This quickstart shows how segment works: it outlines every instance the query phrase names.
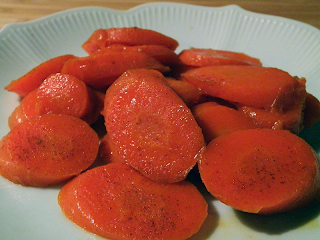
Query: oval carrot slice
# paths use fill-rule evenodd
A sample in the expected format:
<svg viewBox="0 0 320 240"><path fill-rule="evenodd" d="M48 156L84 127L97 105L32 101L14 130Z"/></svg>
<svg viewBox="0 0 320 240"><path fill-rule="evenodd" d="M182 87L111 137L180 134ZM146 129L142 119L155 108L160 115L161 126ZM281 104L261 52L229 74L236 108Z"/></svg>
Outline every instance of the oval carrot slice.
<svg viewBox="0 0 320 240"><path fill-rule="evenodd" d="M56 57L44 62L37 66L21 77L13 81L8 85L4 88L7 90L18 94L22 97L24 97L29 93L39 87L40 85L49 75L60 72L65 62L70 59L75 58L75 56L69 54Z"/></svg>
<svg viewBox="0 0 320 240"><path fill-rule="evenodd" d="M178 46L178 42L174 39L170 37L155 31L147 29L143 29L136 27L130 27L128 28L119 28L99 29L93 32L93 33L82 46L85 51L90 54L110 45L115 44L120 44L132 46L137 45L161 45L166 47L174 51Z"/></svg>
<svg viewBox="0 0 320 240"><path fill-rule="evenodd" d="M252 129L257 127L251 119L235 109L220 105L214 102L207 102L200 104L196 105L192 110L194 116L197 122L202 129L206 142L208 143L215 138L222 135L235 131L246 129Z"/></svg>
<svg viewBox="0 0 320 240"><path fill-rule="evenodd" d="M161 63L165 65L173 65L178 63L179 59L178 60L178 55L172 50L164 46L160 45L141 45L131 46L116 44L114 44L107 47L103 48L96 52L94 53L96 54L100 54L106 52L116 51L123 52L128 52L133 51L138 52L142 52L152 57Z"/></svg>
<svg viewBox="0 0 320 240"><path fill-rule="evenodd" d="M303 128L303 114L302 110L303 110L304 105L302 102L301 106L295 108L287 111L281 112L269 110L247 106L237 106L238 111L242 113L246 116L252 119L256 126L260 128L267 128L277 130L288 130L296 134L300 133Z"/></svg>
<svg viewBox="0 0 320 240"><path fill-rule="evenodd" d="M203 95L202 91L189 82L187 81L181 80L177 80L170 78L166 78L167 81L169 85L185 103L188 107L190 107L202 101L203 97Z"/></svg>
<svg viewBox="0 0 320 240"><path fill-rule="evenodd" d="M88 56L70 60L66 62L61 71L63 73L71 75L78 78L83 81L88 85L93 87L98 90L105 90L109 86L120 76L127 70L140 68L153 69L163 72L169 71L169 67L165 66L153 58L142 52L107 52L99 54L93 54Z"/></svg>
<svg viewBox="0 0 320 240"><path fill-rule="evenodd" d="M196 187L189 182L185 181L173 184L163 184L152 181L125 164L112 163L89 170L75 178L61 188L58 198L60 206L65 215L72 221L86 230L108 239L138 240L147 239L162 239L171 240L187 239L198 231L206 218L207 214L207 203Z"/></svg>
<svg viewBox="0 0 320 240"><path fill-rule="evenodd" d="M99 140L97 135L91 127L85 122L77 118L66 115L60 115L48 114L42 116L33 118L19 124L8 133L0 142L0 175L17 184L39 187L44 187L57 184L79 174L90 166L94 161L98 152Z"/></svg>
<svg viewBox="0 0 320 240"><path fill-rule="evenodd" d="M39 116L38 110L37 108L38 102L37 93L37 89L36 89L31 92L25 97L24 97L20 103L14 110L11 114L8 119L8 124L10 129L13 129L16 125L29 119L34 117Z"/></svg>
<svg viewBox="0 0 320 240"><path fill-rule="evenodd" d="M167 182L176 182L185 179L188 173L195 165L198 159L197 155L201 152L205 145L202 133L200 128L197 124L190 110L171 88L167 85L165 77L159 72L154 70L141 69L126 71L113 85L108 88L105 99L103 114L105 118L105 125L114 149L111 149L114 157L122 159L117 161L124 161L139 171L146 176L156 181Z"/></svg>
<svg viewBox="0 0 320 240"><path fill-rule="evenodd" d="M93 95L92 91L84 82L73 76L66 74L58 73L50 76L40 85L37 91L38 104L37 107L39 115L51 113L56 114L64 114L74 116L80 118L84 118L87 114L92 112L93 104Z"/></svg>
<svg viewBox="0 0 320 240"><path fill-rule="evenodd" d="M221 98L225 100L259 108L263 108L268 109L272 108L281 110L291 107L293 102L305 98L305 82L291 76L286 72L276 68L268 68L253 66L225 65L227 66L212 66L197 68L186 72L182 74L182 77L201 89L204 93L212 96Z"/></svg>
<svg viewBox="0 0 320 240"><path fill-rule="evenodd" d="M190 49L186 49L182 51L179 55L179 59L182 64L195 67L200 67L216 65L242 65L263 66L259 59L250 56L246 54L230 51L221 50L207 49L192 48Z"/></svg>
<svg viewBox="0 0 320 240"><path fill-rule="evenodd" d="M111 163L116 161L117 160L121 160L120 158L116 159L113 158L113 154L111 145L109 145L113 143L110 140L109 134L107 132L102 138L100 142L98 156L99 159L103 161L101 162L107 163ZM125 163L124 160L123 163Z"/></svg>
<svg viewBox="0 0 320 240"><path fill-rule="evenodd" d="M319 163L319 157L303 139L285 130L257 129L247 129L233 132L219 137L210 142L199 163L199 171L203 182L210 193L215 197L226 204L236 209L247 212L263 214L270 214L288 211L301 207L318 197L320 192Z"/></svg>

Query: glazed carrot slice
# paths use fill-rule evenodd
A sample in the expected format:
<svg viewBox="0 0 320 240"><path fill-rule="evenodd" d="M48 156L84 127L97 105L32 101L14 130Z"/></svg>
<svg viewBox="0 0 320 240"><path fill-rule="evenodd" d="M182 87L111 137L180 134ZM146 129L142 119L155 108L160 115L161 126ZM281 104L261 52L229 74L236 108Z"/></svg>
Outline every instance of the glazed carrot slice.
<svg viewBox="0 0 320 240"><path fill-rule="evenodd" d="M256 126L260 128L267 128L277 130L288 130L296 134L300 133L303 128L303 111L304 104L302 103L300 107L283 112L273 111L247 106L238 106L238 111L242 113L246 116L252 119Z"/></svg>
<svg viewBox="0 0 320 240"><path fill-rule="evenodd" d="M293 210L303 206L318 197L320 192L319 163L319 157L307 143L302 139L286 130L256 129L247 129L233 132L219 137L210 142L205 151L199 164L199 171L203 182L210 193L219 200L232 207L239 210L252 213L269 214Z"/></svg>
<svg viewBox="0 0 320 240"><path fill-rule="evenodd" d="M194 116L197 122L203 131L204 137L207 143L208 143L215 138L222 135L235 131L246 129L252 129L257 127L251 119L240 112L232 108L226 106L220 105L214 102L206 102L195 106L192 110Z"/></svg>
<svg viewBox="0 0 320 240"><path fill-rule="evenodd" d="M39 87L40 85L49 75L60 72L65 62L70 59L75 58L75 56L71 55L67 54L69 55L64 55L56 57L44 62L37 66L21 77L13 81L8 85L4 88L7 90L18 94L22 97L24 97L29 93Z"/></svg>
<svg viewBox="0 0 320 240"><path fill-rule="evenodd" d="M212 66L197 68L186 72L182 74L183 78L200 88L204 93L212 96L221 98L225 100L238 103L249 106L268 109L272 108L280 110L290 108L292 104L297 99L304 98L306 93L305 90L305 81L292 77L286 72L276 68L268 68L253 66L229 65L224 66Z"/></svg>
<svg viewBox="0 0 320 240"><path fill-rule="evenodd" d="M102 138L100 142L98 156L99 160L102 160L102 162L107 163L117 162L115 161L117 160L121 160L120 158L116 159L114 159L112 150L113 148L111 147L112 141L111 143L109 135L107 132ZM123 162L124 164L124 161Z"/></svg>
<svg viewBox="0 0 320 240"><path fill-rule="evenodd" d="M155 31L147 29L143 29L136 27L130 27L128 28L119 28L99 29L93 32L93 33L82 46L85 51L90 54L108 46L114 44L120 44L132 46L139 45L161 45L166 47L174 51L178 46L178 42L174 39L170 37Z"/></svg>
<svg viewBox="0 0 320 240"><path fill-rule="evenodd" d="M160 45L143 45L129 46L125 45L113 44L98 51L94 53L96 54L100 54L100 53L113 51L126 52L133 51L138 52L142 52L152 57L164 65L168 65L170 66L178 63L179 59L178 60L178 55L172 50L164 46Z"/></svg>
<svg viewBox="0 0 320 240"><path fill-rule="evenodd" d="M109 86L122 74L126 71L132 69L141 68L154 69L163 72L169 71L169 67L165 66L153 58L142 52L133 52L107 52L99 54L95 54L85 57L74 59L67 61L63 67L61 72L67 74L74 76L85 82L86 84L95 88L96 89L105 89Z"/></svg>
<svg viewBox="0 0 320 240"><path fill-rule="evenodd" d="M107 91L104 106L103 114L105 118L105 125L114 149L111 149L113 153L113 157L122 159L117 161L124 161L131 166L139 171L146 176L156 181L167 182L176 182L185 179L188 173L195 165L198 159L198 154L201 152L205 145L202 133L200 128L197 124L190 110L184 103L168 85L164 76L159 71L144 69L129 70L121 76Z"/></svg>
<svg viewBox="0 0 320 240"><path fill-rule="evenodd" d="M37 91L38 104L37 108L39 115L51 113L56 114L64 114L74 116L82 119L86 117L89 113L92 114L93 104L94 104L93 100L94 94L90 88L82 81L75 77L67 74L58 73L50 76L40 85ZM96 118L98 117L96 114Z"/></svg>
<svg viewBox="0 0 320 240"><path fill-rule="evenodd" d="M8 119L8 124L10 129L14 128L16 125L29 119L34 117L39 116L38 110L37 107L38 102L37 93L37 89L36 89L31 92L25 97L24 97L20 103L14 110L10 115Z"/></svg>
<svg viewBox="0 0 320 240"><path fill-rule="evenodd" d="M97 135L91 127L85 122L72 116L64 115L47 114L42 116L33 118L19 124L6 135L0 142L0 175L17 184L39 187L44 187L54 185L60 183L77 175L88 168L94 161L98 152L99 140Z"/></svg>
<svg viewBox="0 0 320 240"><path fill-rule="evenodd" d="M186 105L190 107L202 101L203 95L202 91L189 82L187 81L181 80L177 80L170 78L168 78L166 79L169 85L177 94L186 104Z"/></svg>
<svg viewBox="0 0 320 240"><path fill-rule="evenodd" d="M138 240L147 239L161 240L159 239L174 240L187 239L198 231L206 218L207 214L207 203L196 187L189 182L185 181L172 184L163 184L155 182L147 178L126 164L112 163L89 170L75 178L61 188L58 198L60 206L67 218L86 230L108 239L130 240L134 239Z"/></svg>
<svg viewBox="0 0 320 240"><path fill-rule="evenodd" d="M90 124L94 123L98 118L103 107L103 99L100 99L97 95L98 93L88 88L84 82L70 75L58 73L50 76L42 82L42 84L35 90L30 93L22 100L20 104L12 113L9 117L9 126L11 129L20 123L34 117L46 114L64 114L80 118Z"/></svg>
<svg viewBox="0 0 320 240"><path fill-rule="evenodd" d="M182 51L179 55L179 59L181 63L188 66L199 67L209 66L216 65L242 65L263 66L259 59L250 56L246 54L237 52L220 50L208 49L190 48L192 49L186 49Z"/></svg>

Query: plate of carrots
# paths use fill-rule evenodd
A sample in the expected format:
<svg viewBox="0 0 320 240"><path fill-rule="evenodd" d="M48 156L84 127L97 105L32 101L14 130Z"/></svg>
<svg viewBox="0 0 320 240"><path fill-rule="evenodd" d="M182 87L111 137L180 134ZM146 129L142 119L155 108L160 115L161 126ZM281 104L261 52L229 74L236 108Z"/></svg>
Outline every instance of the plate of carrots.
<svg viewBox="0 0 320 240"><path fill-rule="evenodd" d="M320 235L320 159L320 45L320 31L312 26L288 19L246 11L235 5L214 8L172 3L159 3L142 4L125 12L99 7L85 7L57 13L35 21L7 25L0 32L0 205L0 234L5 239L197 239L252 239L319 239Z"/></svg>

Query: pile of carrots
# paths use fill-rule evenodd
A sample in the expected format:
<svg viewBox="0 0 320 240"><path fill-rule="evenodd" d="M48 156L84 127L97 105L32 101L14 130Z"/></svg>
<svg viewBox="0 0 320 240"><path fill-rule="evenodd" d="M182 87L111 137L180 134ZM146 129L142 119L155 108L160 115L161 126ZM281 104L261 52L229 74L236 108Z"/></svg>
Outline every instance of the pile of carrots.
<svg viewBox="0 0 320 240"><path fill-rule="evenodd" d="M320 198L320 157L298 134L303 128L312 126L320 120L320 101L307 92L304 78L294 77L279 69L263 67L259 59L240 53L220 50L191 48L176 54L177 40L151 30L133 27L102 29L96 30L81 47L89 54L84 57L69 55L59 56L42 63L18 79L11 82L5 89L21 96L21 103L12 113L8 121L11 130L0 142L0 175L17 184L36 187L47 187L59 184L64 184L58 196L59 204L66 217L81 227L102 237L113 239L186 239L198 232L207 216L208 204L200 192L187 178L191 171L197 171L205 187L216 198L237 210L260 214L271 214L294 210ZM98 128L101 118L106 131L103 136L99 136Z"/></svg>

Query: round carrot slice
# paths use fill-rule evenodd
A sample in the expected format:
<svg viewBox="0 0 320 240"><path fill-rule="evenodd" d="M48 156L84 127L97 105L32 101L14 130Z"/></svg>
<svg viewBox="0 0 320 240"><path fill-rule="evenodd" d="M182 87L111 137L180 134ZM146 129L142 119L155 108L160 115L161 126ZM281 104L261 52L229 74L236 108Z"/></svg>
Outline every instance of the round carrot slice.
<svg viewBox="0 0 320 240"><path fill-rule="evenodd" d="M305 205L319 195L320 189L319 166L319 157L304 140L286 130L256 129L243 130L237 131L219 137L210 142L201 159L199 165L199 171L202 179L208 191L215 197L224 203L236 209L247 212L263 214L270 214L292 210Z"/></svg>
<svg viewBox="0 0 320 240"><path fill-rule="evenodd" d="M130 46L141 45L161 45L166 47L174 51L178 46L178 42L174 39L170 37L155 31L148 29L143 29L136 27L130 27L128 28L117 28L99 29L94 32L93 33L82 46L84 50L90 54L99 50L107 46L114 44L121 44Z"/></svg>
<svg viewBox="0 0 320 240"><path fill-rule="evenodd" d="M60 115L49 114L33 118L19 124L0 141L0 175L17 184L41 187L57 184L79 174L90 166L96 158L98 152L99 142L98 136L88 124L78 118L66 115Z"/></svg>
<svg viewBox="0 0 320 240"><path fill-rule="evenodd" d="M108 239L137 240L148 239L161 240L159 239L174 240L187 239L198 231L206 218L207 214L207 203L201 194L194 185L187 181L171 184L163 184L152 181L127 165L118 163L111 163L106 165L94 168L78 176L62 187L58 197L60 206L65 215L72 221L86 230Z"/></svg>

